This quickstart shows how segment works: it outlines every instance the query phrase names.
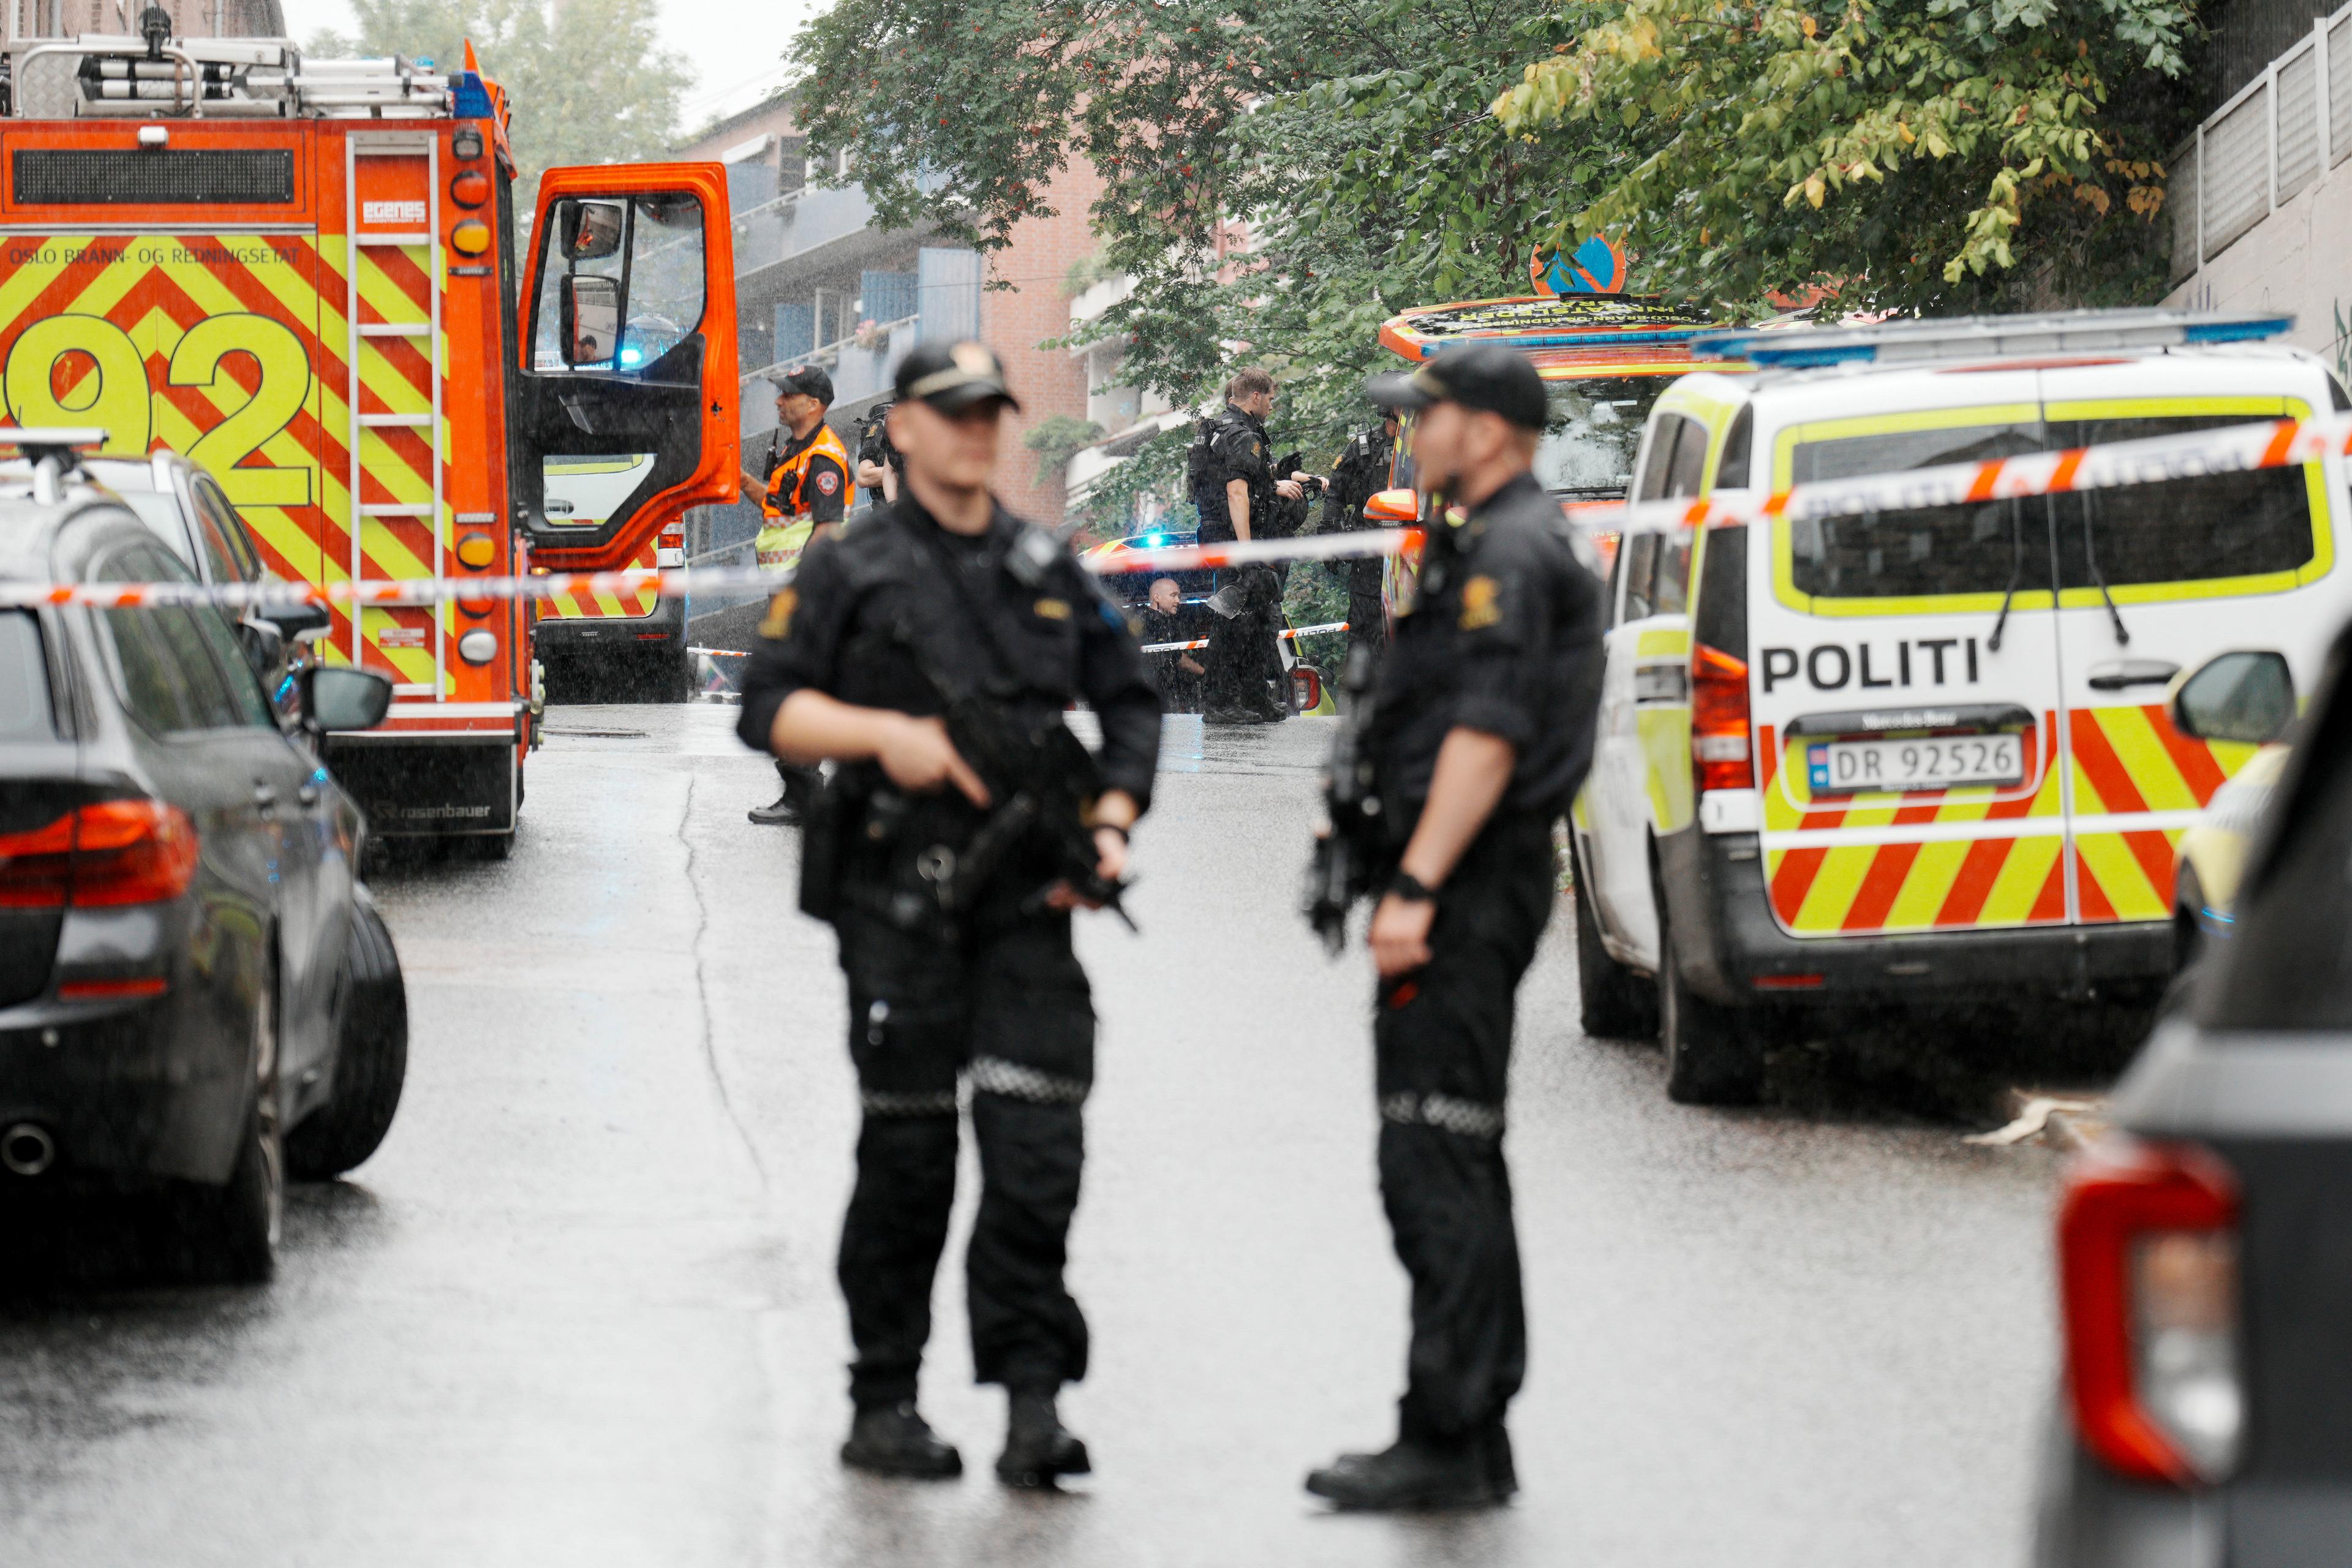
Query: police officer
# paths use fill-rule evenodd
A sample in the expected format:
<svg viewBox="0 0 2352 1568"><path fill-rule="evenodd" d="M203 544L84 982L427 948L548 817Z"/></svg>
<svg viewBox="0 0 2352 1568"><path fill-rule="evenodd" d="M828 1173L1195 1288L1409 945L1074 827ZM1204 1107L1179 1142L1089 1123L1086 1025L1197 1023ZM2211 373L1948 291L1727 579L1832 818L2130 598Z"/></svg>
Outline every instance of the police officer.
<svg viewBox="0 0 2352 1568"><path fill-rule="evenodd" d="M1377 526L1363 516L1367 501L1386 485L1401 426L1396 410L1384 410L1382 422L1353 436L1335 466L1325 503L1325 513L1339 531L1356 531ZM1381 587L1384 562L1374 556L1333 564L1344 577L1349 589L1348 625L1349 658L1352 661L1356 648L1367 648L1375 672L1386 647L1387 637Z"/></svg>
<svg viewBox="0 0 2352 1568"><path fill-rule="evenodd" d="M1412 1333L1397 1441L1381 1453L1347 1455L1308 1477L1307 1489L1348 1508L1475 1506L1503 1500L1517 1489L1504 1418L1526 1364L1520 1271L1502 1141L1514 998L1555 900L1552 830L1590 764L1600 688L1602 589L1575 559L1558 509L1529 471L1547 407L1542 381L1526 359L1500 344L1469 345L1371 385L1376 403L1423 409L1414 441L1421 481L1466 510L1465 520L1430 539L1413 609L1399 617L1364 739L1396 858L1369 931L1378 974L1374 1031L1380 1131L1377 1165L1396 1251L1410 1278Z"/></svg>
<svg viewBox="0 0 2352 1568"><path fill-rule="evenodd" d="M1227 384L1223 412L1203 421L1187 463L1199 520L1199 541L1205 544L1263 537L1277 500L1302 500L1307 473L1273 474L1265 420L1273 411L1274 381L1266 372L1251 368L1236 374ZM1212 629L1206 661L1206 718L1218 723L1260 723L1289 717L1268 688L1268 671L1281 668L1275 638L1279 620L1280 582L1270 567L1256 565L1218 574L1212 600L1221 619Z"/></svg>
<svg viewBox="0 0 2352 1568"><path fill-rule="evenodd" d="M841 522L856 495L848 452L824 418L835 395L829 376L821 367L806 366L775 379L777 424L763 478L745 472L761 492L763 521L754 545L759 566L766 571L793 566L808 544ZM817 769L778 761L783 792L772 805L750 810L750 820L760 825L792 825L801 822L822 777Z"/></svg>
<svg viewBox="0 0 2352 1568"><path fill-rule="evenodd" d="M1059 1425L1055 1395L1087 1369L1087 1325L1063 1282L1066 1233L1080 1190L1082 1105L1093 1078L1094 1025L1087 980L1072 950L1070 884L1039 872L1023 837L968 903L948 895L996 803L940 716L961 684L1029 724L1058 725L1066 705L1082 697L1100 717L1099 783L1090 816L1096 874L1116 882L1127 863L1129 829L1148 805L1156 764L1160 709L1125 621L1054 536L1007 512L990 494L1004 409L1015 406L993 353L967 342L919 345L899 366L890 433L906 463L902 498L809 551L797 580L775 597L745 678L740 732L749 743L802 763L839 763L803 845L803 908L814 858L835 856L838 892L828 900L846 981L864 1122L837 1266L856 1350L849 1383L856 1411L843 1461L884 1475L941 1477L961 1473L961 1458L916 1412L917 1382L957 1176L959 1077L967 1080L984 1186L967 1256L967 1293L976 1377L1009 1391L1008 1438L996 1469L1007 1484L1038 1487L1089 1468L1085 1446Z"/></svg>

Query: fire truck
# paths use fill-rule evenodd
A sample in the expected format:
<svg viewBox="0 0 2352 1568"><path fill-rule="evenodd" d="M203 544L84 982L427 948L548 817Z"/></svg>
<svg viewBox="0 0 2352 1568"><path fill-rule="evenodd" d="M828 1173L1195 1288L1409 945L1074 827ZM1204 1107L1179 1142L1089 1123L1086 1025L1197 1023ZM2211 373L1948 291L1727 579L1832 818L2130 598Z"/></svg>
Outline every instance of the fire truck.
<svg viewBox="0 0 2352 1568"><path fill-rule="evenodd" d="M402 59L310 60L285 39L169 39L163 12L149 10L146 32L16 44L0 138L0 387L13 425L103 426L110 455L177 450L217 476L280 577L316 583L430 578L457 596L433 606L338 609L319 656L382 671L396 683L391 717L380 730L332 739L328 760L383 837L467 836L496 855L511 843L534 740L533 605L463 593L467 579L636 564L692 504L733 500L738 484L736 338L727 183L719 164L610 164L547 172L521 257L505 97L467 52L464 68L444 73ZM590 468L603 479L594 519L558 498Z"/></svg>

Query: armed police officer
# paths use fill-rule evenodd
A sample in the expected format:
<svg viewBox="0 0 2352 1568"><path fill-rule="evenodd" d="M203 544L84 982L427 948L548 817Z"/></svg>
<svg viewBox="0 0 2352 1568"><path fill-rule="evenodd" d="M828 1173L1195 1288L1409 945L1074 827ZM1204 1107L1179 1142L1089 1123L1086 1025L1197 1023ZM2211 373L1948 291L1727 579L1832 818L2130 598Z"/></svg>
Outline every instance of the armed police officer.
<svg viewBox="0 0 2352 1568"><path fill-rule="evenodd" d="M864 1120L837 1267L856 1351L849 1382L856 1412L843 1461L881 1474L938 1478L961 1473L960 1455L917 1414L918 1378L957 1176L959 1077L967 1080L984 1186L967 1256L967 1293L976 1377L1009 1391L1009 1435L996 1470L1007 1484L1038 1487L1089 1468L1086 1447L1059 1425L1055 1393L1087 1370L1087 1326L1062 1276L1082 1163L1081 1111L1092 1080L1095 1022L1087 977L1072 951L1071 908L1117 899L1131 826L1150 802L1161 711L1128 626L1055 537L1006 512L990 495L1003 410L1015 405L993 353L970 342L919 345L898 368L890 434L906 464L901 499L810 550L796 581L774 597L744 681L740 735L792 762L839 763L803 837L802 906L836 926ZM1099 715L1101 751L1089 754L1063 721L1065 707L1080 697Z"/></svg>
<svg viewBox="0 0 2352 1568"><path fill-rule="evenodd" d="M745 470L761 496L762 526L753 544L758 563L762 570L779 570L796 564L806 547L841 523L856 495L846 448L824 419L835 395L830 377L822 368L808 365L775 379L778 426L768 452L763 478ZM782 790L775 803L749 811L750 820L761 825L792 825L802 821L822 777L817 769L778 760Z"/></svg>
<svg viewBox="0 0 2352 1568"><path fill-rule="evenodd" d="M1541 379L1524 357L1497 344L1466 346L1371 386L1376 403L1422 410L1415 437L1420 482L1467 510L1464 521L1432 531L1412 608L1398 618L1363 740L1388 837L1369 937L1378 973L1374 1026L1381 1185L1396 1251L1411 1279L1411 1346L1396 1442L1381 1453L1347 1455L1307 1478L1307 1489L1349 1508L1475 1506L1506 1500L1517 1488L1504 1418L1526 1365L1520 1270L1502 1140L1516 989L1534 953L1555 897L1552 831L1590 764L1601 680L1601 586L1576 562L1558 509L1529 471L1547 407Z"/></svg>
<svg viewBox="0 0 2352 1568"><path fill-rule="evenodd" d="M1270 374L1250 368L1235 374L1225 388L1226 405L1219 415L1202 420L1188 458L1188 476L1199 516L1199 541L1204 544L1266 537L1279 504L1302 502L1310 476L1300 470L1276 476L1265 422L1273 409L1275 384ZM1258 723L1284 720L1289 712L1275 700L1268 677L1281 668L1276 638L1280 620L1281 578L1267 565L1256 564L1218 574L1212 601L1221 619L1211 630L1204 680L1207 720L1221 723Z"/></svg>
<svg viewBox="0 0 2352 1568"><path fill-rule="evenodd" d="M1326 529L1356 532L1382 525L1365 518L1365 504L1386 485L1401 426L1397 410L1388 408L1380 423L1354 435L1335 465L1325 502ZM1332 563L1334 570L1343 575L1348 588L1348 658L1353 662L1358 648L1365 649L1375 675L1387 641L1382 592L1383 559L1373 556Z"/></svg>

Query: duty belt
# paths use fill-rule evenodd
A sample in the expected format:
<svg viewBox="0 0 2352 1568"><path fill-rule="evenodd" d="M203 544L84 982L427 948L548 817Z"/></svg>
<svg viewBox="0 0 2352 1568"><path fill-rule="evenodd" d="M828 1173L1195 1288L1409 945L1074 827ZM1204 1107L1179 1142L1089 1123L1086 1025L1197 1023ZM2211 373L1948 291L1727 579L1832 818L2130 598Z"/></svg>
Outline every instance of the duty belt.
<svg viewBox="0 0 2352 1568"><path fill-rule="evenodd" d="M1398 1125L1427 1125L1462 1136L1487 1140L1500 1139L1506 1128L1503 1108L1439 1093L1410 1091L1387 1095L1379 1101L1382 1120Z"/></svg>

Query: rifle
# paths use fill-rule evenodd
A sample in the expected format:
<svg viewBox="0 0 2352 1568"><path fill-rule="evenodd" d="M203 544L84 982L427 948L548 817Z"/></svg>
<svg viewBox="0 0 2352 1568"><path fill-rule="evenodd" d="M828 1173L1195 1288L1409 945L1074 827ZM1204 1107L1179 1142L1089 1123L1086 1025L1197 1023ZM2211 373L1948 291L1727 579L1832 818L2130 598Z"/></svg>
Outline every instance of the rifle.
<svg viewBox="0 0 2352 1568"><path fill-rule="evenodd" d="M950 699L943 716L950 741L985 784L992 803L987 818L960 856L938 847L925 855L946 857L944 865L934 859L922 868L946 910L966 913L1007 858L1027 843L1044 847L1056 880L1067 883L1079 897L1114 911L1131 931L1139 929L1122 903L1128 882L1105 879L1098 873L1099 852L1087 817L1103 785L1098 762L1056 712L1034 726L1021 722L1011 708L971 692L940 689ZM1040 905L1045 889L1040 888L1024 907Z"/></svg>
<svg viewBox="0 0 2352 1568"><path fill-rule="evenodd" d="M1366 732L1372 719L1373 658L1370 648L1360 645L1350 651L1340 685L1347 698L1323 777L1328 824L1311 850L1304 915L1334 957L1343 950L1349 915L1355 902L1371 891L1374 875L1384 858L1381 804L1374 788L1372 762L1365 748Z"/></svg>
<svg viewBox="0 0 2352 1568"><path fill-rule="evenodd" d="M1139 931L1121 901L1129 881L1110 881L1098 874L1099 853L1088 818L1103 786L1099 763L1055 710L1024 721L1013 705L945 668L911 626L900 625L898 637L945 705L941 715L952 744L980 777L992 801L986 819L961 853L939 845L921 852L917 868L946 912L967 913L1007 858L1029 843L1043 847L1053 875L1024 905L1034 911L1054 881L1066 882L1080 898L1112 910L1132 931ZM1027 529L1009 552L1003 568L1026 587L1043 588L1076 522L1062 534ZM925 545L970 617L973 630L994 646L990 624L963 584L960 570L928 542Z"/></svg>

